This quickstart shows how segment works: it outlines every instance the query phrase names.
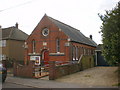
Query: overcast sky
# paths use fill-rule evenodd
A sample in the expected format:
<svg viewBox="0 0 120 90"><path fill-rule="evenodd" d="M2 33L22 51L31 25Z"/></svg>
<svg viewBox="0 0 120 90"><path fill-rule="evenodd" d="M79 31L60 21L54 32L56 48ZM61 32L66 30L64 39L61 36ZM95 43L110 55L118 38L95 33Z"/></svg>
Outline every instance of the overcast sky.
<svg viewBox="0 0 120 90"><path fill-rule="evenodd" d="M97 44L101 44L101 34L97 33L100 31L100 27L102 23L99 17L98 18L98 13L103 14L105 13L105 10L110 10L115 7L119 0L0 0L0 25L4 28L10 27L15 25L15 24L17 21L19 25L19 29L20 29L28 34L30 34L34 29L44 15L45 13L49 16L60 21L73 27L81 31L85 36L89 37L90 33L91 34L93 35L93 39Z"/></svg>

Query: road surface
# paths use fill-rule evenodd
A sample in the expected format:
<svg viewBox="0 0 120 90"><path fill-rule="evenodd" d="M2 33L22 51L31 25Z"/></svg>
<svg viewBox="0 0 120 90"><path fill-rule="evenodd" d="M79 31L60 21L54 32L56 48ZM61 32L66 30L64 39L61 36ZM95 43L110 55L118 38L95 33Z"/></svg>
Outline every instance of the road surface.
<svg viewBox="0 0 120 90"><path fill-rule="evenodd" d="M6 82L2 84L2 88L33 88L33 87L20 84L17 84L9 82Z"/></svg>

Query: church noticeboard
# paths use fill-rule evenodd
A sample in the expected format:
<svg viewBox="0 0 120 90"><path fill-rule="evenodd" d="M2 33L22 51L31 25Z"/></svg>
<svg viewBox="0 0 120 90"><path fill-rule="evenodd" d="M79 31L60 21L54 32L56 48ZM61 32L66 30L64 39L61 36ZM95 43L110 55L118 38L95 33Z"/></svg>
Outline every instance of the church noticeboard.
<svg viewBox="0 0 120 90"><path fill-rule="evenodd" d="M34 61L39 58L40 60L40 56L30 56L30 60L33 61Z"/></svg>

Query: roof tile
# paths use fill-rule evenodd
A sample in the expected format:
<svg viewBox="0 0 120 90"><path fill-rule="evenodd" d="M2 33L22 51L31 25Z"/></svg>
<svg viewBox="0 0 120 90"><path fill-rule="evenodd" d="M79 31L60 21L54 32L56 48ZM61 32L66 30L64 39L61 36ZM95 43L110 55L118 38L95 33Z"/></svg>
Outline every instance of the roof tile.
<svg viewBox="0 0 120 90"><path fill-rule="evenodd" d="M71 41L80 43L92 46L96 47L98 45L92 40L91 40L85 36L78 30L68 25L63 23L48 16L47 16L50 20L60 28L71 40Z"/></svg>
<svg viewBox="0 0 120 90"><path fill-rule="evenodd" d="M26 40L28 36L27 34L20 30L15 27L11 27L7 28L2 28L4 29L0 30L0 33L2 33L2 39L8 39L21 40Z"/></svg>

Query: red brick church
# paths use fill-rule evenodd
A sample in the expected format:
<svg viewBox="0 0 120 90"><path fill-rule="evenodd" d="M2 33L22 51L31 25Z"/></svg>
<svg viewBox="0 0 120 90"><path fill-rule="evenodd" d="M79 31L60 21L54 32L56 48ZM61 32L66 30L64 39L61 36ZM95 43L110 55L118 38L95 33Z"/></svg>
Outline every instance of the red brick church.
<svg viewBox="0 0 120 90"><path fill-rule="evenodd" d="M63 61L67 62L68 61L78 61L82 54L83 55L93 55L96 47L96 43L92 40L92 36L89 38L85 36L78 30L70 26L52 18L46 15L44 15L40 22L38 24L32 32L26 41L25 46L25 64L30 60L35 60L35 58L41 62L44 62L44 64L48 63L50 61Z"/></svg>

